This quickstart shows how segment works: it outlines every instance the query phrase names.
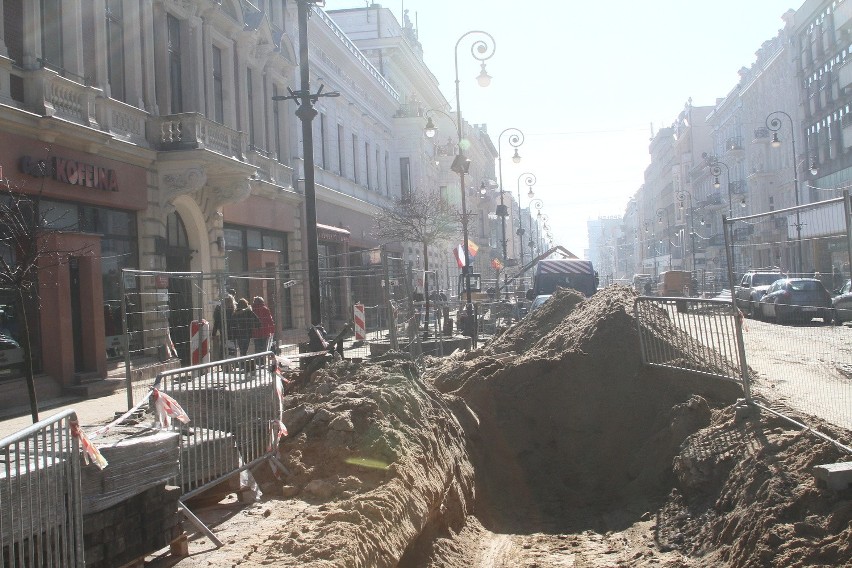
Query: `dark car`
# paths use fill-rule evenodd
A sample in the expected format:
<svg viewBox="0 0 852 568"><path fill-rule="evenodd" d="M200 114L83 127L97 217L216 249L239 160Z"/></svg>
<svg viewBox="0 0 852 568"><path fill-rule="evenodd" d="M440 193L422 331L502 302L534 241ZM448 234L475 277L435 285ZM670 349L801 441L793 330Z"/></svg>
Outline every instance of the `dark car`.
<svg viewBox="0 0 852 568"><path fill-rule="evenodd" d="M759 301L759 315L764 318L773 318L779 323L794 320L808 322L815 318L820 318L826 323L831 323L833 315L831 296L820 280L812 278L784 278L776 281L767 289L766 293Z"/></svg>
<svg viewBox="0 0 852 568"><path fill-rule="evenodd" d="M838 291L832 300L832 304L835 309L834 316L835 323L840 324L846 321L852 321L852 280L847 280L843 287Z"/></svg>

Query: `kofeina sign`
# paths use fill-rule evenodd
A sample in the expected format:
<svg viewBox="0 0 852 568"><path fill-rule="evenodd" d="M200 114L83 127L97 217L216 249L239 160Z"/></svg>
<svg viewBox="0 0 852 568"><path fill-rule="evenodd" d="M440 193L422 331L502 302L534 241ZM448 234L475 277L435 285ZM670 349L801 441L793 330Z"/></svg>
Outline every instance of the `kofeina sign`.
<svg viewBox="0 0 852 568"><path fill-rule="evenodd" d="M42 159L37 159L30 156L21 156L19 163L20 171L33 177L49 177L59 182L107 191L118 191L118 182L115 170L80 161L68 159L58 156L53 157L49 163Z"/></svg>

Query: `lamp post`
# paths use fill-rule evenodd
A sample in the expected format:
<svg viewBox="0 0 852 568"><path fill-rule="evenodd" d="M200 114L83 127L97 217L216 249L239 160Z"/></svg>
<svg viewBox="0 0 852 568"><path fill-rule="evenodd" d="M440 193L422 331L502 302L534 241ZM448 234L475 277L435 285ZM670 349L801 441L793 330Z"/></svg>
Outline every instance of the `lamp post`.
<svg viewBox="0 0 852 568"><path fill-rule="evenodd" d="M548 215L544 214L539 211L538 216L541 226L538 231L539 243L539 250L543 252L546 250L544 246L545 242L544 233L549 234L550 230L548 223L549 219Z"/></svg>
<svg viewBox="0 0 852 568"><path fill-rule="evenodd" d="M534 195L533 187L536 182L536 176L533 174L528 172L520 175L517 182L517 191L519 214L519 227L517 230L521 259L521 265L524 265L524 238L525 231L523 227L523 216L522 212L520 191L521 181L529 188L528 193L528 199L532 199Z"/></svg>
<svg viewBox="0 0 852 568"><path fill-rule="evenodd" d="M778 136L778 132L782 125L781 116L786 117L790 124L791 138L791 146L793 157L794 191L795 192L796 218L795 226L797 234L797 250L798 254L797 265L797 270L800 275L803 273L802 265L803 259L803 254L801 234L802 225L798 208L800 204L797 158L795 146L795 126L790 115L784 111L778 110L770 113L766 118L765 124L768 129L774 133L770 144L773 148L777 148L781 146L781 141ZM811 164L812 173L816 168L816 163Z"/></svg>
<svg viewBox="0 0 852 568"><path fill-rule="evenodd" d="M524 138L523 132L513 126L502 131L498 137L498 169L500 192L500 204L497 210L497 215L501 218L502 234L502 251L504 263L507 259L506 217L508 216L507 206L504 203L504 191L502 171L502 139L504 135L508 135L507 141L514 150L512 161L517 164L521 162L521 157L518 152L518 147L523 144Z"/></svg>
<svg viewBox="0 0 852 568"><path fill-rule="evenodd" d="M729 166L714 156L710 156L705 153L704 156L707 161L711 173L714 177L713 185L717 190L721 186L719 178L721 174L721 167L725 168L727 176L727 190L729 205L729 215L732 216L732 183L730 177L730 170Z"/></svg>
<svg viewBox="0 0 852 568"><path fill-rule="evenodd" d="M650 230L655 226L649 221L644 221L644 227L646 235L646 240L648 233L651 233L651 241L653 245L653 251L651 251L651 247L649 244L648 249L652 254L654 265L654 277L656 281L658 274L657 247L657 242L656 235L655 231Z"/></svg>
<svg viewBox="0 0 852 568"><path fill-rule="evenodd" d="M680 208L684 208L684 202L688 196L689 200L690 231L691 239L691 258L692 262L691 271L695 272L696 268L695 263L695 236L694 219L693 198L690 192L686 190L680 190L676 195Z"/></svg>
<svg viewBox="0 0 852 568"><path fill-rule="evenodd" d="M667 227L666 238L668 242L666 248L668 255L669 259L668 263L670 271L672 268L672 262L671 241L670 243L671 235L671 230L670 219L668 214L668 210L664 208L659 208L656 212L658 218L658 222L661 223L663 222L663 216L665 216L666 222Z"/></svg>
<svg viewBox="0 0 852 568"><path fill-rule="evenodd" d="M536 219L536 223L531 223L529 244L531 251L531 262L534 258L534 254L533 251L537 245L538 241L538 235L540 231L538 227L538 221L541 215L541 210L543 206L543 201L539 198L535 198L530 201L529 205L530 209L535 208L537 212Z"/></svg>
<svg viewBox="0 0 852 568"><path fill-rule="evenodd" d="M459 175L461 193L464 265L463 272L465 280L467 321L471 323L473 316L473 310L470 279L470 266L468 230L468 216L466 206L466 199L465 176L468 170L470 161L464 157L462 148L464 138L460 99L460 86L458 64L458 51L460 43L470 36L480 36L471 43L471 56L481 63L481 69L477 80L480 86L486 87L490 84L491 78L486 71L485 61L493 57L497 44L489 33L478 30L471 30L461 35L455 44L454 55L456 110L456 121L459 149L459 154L453 162L451 169ZM468 323L473 329L473 346L476 347L476 339L475 335L476 325Z"/></svg>
<svg viewBox="0 0 852 568"><path fill-rule="evenodd" d="M295 114L301 120L303 148L305 206L310 312L312 326L321 324L320 287L316 208L312 121L317 114L313 106L320 97L336 97L340 94L336 92L323 93L323 84L314 95L310 91L310 77L308 52L308 13L314 5L324 5L324 0L297 0L298 16L299 46L300 86L298 91L290 91L290 95L272 97L272 100L289 100L300 101L300 105Z"/></svg>

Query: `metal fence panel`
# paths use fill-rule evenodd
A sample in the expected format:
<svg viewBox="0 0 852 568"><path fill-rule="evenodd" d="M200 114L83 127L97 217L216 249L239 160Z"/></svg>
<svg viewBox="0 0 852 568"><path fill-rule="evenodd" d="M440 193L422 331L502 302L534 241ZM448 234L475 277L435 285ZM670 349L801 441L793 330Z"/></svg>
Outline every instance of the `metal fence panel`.
<svg viewBox="0 0 852 568"><path fill-rule="evenodd" d="M0 441L0 566L4 568L35 567L54 568L85 567L83 540L82 505L80 482L80 459L78 441L72 434L72 425L76 425L76 415L73 410L67 410Z"/></svg>
<svg viewBox="0 0 852 568"><path fill-rule="evenodd" d="M156 385L159 390L175 399L191 418L189 424L173 423L171 428L181 433L180 454L180 478L175 483L184 490L184 497L210 484L215 483L271 455L275 448L270 443L270 430L274 421L279 419L280 410L274 382L274 374L270 369L270 351L211 363L162 372L158 374Z"/></svg>
<svg viewBox="0 0 852 568"><path fill-rule="evenodd" d="M742 383L741 362L736 337L736 324L730 302L710 299L683 298L638 297L633 306L637 323L643 360L648 365L686 370L713 377ZM670 329L673 324L675 333Z"/></svg>

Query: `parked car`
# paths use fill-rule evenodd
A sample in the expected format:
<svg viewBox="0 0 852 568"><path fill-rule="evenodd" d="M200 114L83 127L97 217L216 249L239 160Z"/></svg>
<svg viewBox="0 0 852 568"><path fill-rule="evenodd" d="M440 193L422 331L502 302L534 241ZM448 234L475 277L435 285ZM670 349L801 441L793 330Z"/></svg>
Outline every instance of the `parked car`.
<svg viewBox="0 0 852 568"><path fill-rule="evenodd" d="M738 308L744 311L749 317L753 317L757 316L757 306L763 296L774 282L785 277L780 271L765 271L750 271L745 273L741 279L740 283L735 288L736 303Z"/></svg>
<svg viewBox="0 0 852 568"><path fill-rule="evenodd" d="M832 305L835 309L834 316L834 322L839 325L846 321L852 321L852 280L848 280L841 289L837 291L835 296L832 299Z"/></svg>
<svg viewBox="0 0 852 568"><path fill-rule="evenodd" d="M831 296L820 280L812 278L785 278L776 281L770 286L760 300L758 307L758 314L764 318L774 318L778 324L793 320L804 321L809 321L815 318L820 318L826 323L831 323L833 316Z"/></svg>
<svg viewBox="0 0 852 568"><path fill-rule="evenodd" d="M530 306L529 311L531 313L537 308L544 304L551 296L549 293L545 295L539 295L535 297Z"/></svg>

